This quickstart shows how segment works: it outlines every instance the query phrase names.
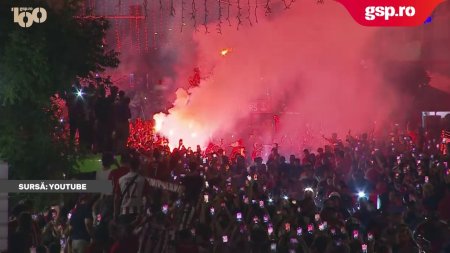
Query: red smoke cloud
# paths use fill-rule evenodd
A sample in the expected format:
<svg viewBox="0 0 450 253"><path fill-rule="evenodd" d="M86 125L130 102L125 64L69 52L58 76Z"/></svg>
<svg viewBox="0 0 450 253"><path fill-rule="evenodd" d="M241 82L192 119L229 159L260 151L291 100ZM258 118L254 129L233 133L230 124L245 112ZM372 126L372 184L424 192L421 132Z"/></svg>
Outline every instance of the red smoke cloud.
<svg viewBox="0 0 450 253"><path fill-rule="evenodd" d="M189 147L198 144L205 145L212 136L221 136L227 133L243 133L244 129L251 128L250 115L250 104L256 100L265 99L279 117L279 130L275 131L270 125L256 133L265 136L260 138L252 136L260 142L285 142L288 151L297 153L300 149L317 146L323 142L321 135L337 131L341 136L351 129L355 131L372 131L375 121L379 124L384 120L395 105L395 97L384 85L380 74L369 56L377 53L370 47L379 28L363 27L356 23L341 4L330 1L320 6L313 1L297 2L288 10L280 11L269 19L263 18L265 9L261 8L259 23L251 27L242 25L238 32L235 26L222 25L222 35L213 33L205 34L201 32L193 33L193 38L197 46L194 64L180 65L175 69L192 70L194 65L199 67L204 77L199 87L189 90L190 95L183 91L178 91L178 98L169 114L156 116L158 122L163 122L160 132L168 136L174 145L181 137ZM185 74L177 76L178 87L186 87L187 78ZM180 51L189 51L193 48L183 47L180 41ZM226 55L221 54L224 48L232 49ZM285 107L284 113L279 112L280 107ZM210 22L211 31L216 24Z"/></svg>

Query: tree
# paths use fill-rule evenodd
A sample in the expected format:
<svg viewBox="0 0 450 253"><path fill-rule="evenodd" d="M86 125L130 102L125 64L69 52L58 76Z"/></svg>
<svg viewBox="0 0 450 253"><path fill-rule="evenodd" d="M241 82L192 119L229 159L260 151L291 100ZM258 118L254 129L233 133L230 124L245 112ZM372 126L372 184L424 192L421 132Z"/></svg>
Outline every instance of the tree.
<svg viewBox="0 0 450 253"><path fill-rule="evenodd" d="M65 138L61 138L60 125L58 114L58 107L52 101L70 91L72 84L78 78L94 78L94 73L101 73L107 68L119 66L118 55L115 51L107 49L103 42L108 26L108 21L101 19L77 19L73 17L80 12L81 1L65 0L53 5L53 1L1 1L0 6L0 158L7 161L10 166L10 178L21 179L59 179L70 173L74 166L77 156L73 144ZM38 7L44 7L47 11L47 20L43 23L36 23L28 28L23 28L13 22L12 7Z"/></svg>

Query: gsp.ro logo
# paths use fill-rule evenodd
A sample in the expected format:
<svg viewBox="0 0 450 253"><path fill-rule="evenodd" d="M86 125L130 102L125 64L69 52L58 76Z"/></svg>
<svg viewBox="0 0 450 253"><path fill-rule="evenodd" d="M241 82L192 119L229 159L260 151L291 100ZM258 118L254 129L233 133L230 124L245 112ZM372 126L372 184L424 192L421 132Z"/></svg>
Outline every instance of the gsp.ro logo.
<svg viewBox="0 0 450 253"><path fill-rule="evenodd" d="M40 7L35 8L29 7L14 7L10 10L13 11L14 20L14 23L18 23L20 27L26 28L30 27L35 23L42 23L46 21L47 17L47 12L44 8Z"/></svg>

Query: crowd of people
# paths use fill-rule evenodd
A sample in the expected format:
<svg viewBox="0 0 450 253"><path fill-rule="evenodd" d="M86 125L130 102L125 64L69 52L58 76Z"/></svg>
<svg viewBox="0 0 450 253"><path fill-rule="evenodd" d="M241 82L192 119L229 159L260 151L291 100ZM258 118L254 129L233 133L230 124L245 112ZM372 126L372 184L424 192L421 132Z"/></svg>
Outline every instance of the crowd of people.
<svg viewBox="0 0 450 253"><path fill-rule="evenodd" d="M291 155L287 158L279 153L276 144L266 161L257 156L251 163L242 155L229 156L222 150L208 152L184 147L180 140L179 147L171 150L166 143L155 143L150 150L128 149L121 153L120 160L111 153L104 151L102 159L103 167L97 173L99 178L110 178L114 191L103 195L79 195L75 204L68 201L62 206L50 208L44 213L33 213L30 202L24 202L14 209L10 223L10 252L26 252L30 246L35 247L35 252L54 252L93 253L221 252L352 253L417 253L422 252L439 253L450 252L450 232L448 224L450 220L450 145L422 134L414 135L395 132L388 138L374 140L366 134L356 137L349 135L341 141L336 134L326 140L330 143L317 151L305 149L302 156Z"/></svg>
<svg viewBox="0 0 450 253"><path fill-rule="evenodd" d="M89 152L113 152L120 153L125 149L130 132L129 127L129 119L131 118L130 103L130 98L126 96L124 91L120 90L114 85L108 88L103 85L96 86L92 84L83 87L80 83L75 83L71 91L64 98L66 102L68 110L68 118L70 129L70 136L71 140L78 140L81 148ZM108 89L109 94L105 93Z"/></svg>

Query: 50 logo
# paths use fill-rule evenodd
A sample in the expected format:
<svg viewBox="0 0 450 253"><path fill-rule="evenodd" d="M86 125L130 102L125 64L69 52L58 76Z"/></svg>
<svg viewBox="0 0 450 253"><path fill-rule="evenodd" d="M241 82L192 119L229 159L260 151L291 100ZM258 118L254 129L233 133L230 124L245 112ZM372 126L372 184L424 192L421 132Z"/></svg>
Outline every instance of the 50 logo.
<svg viewBox="0 0 450 253"><path fill-rule="evenodd" d="M40 7L34 8L34 9L30 7L14 7L10 9L13 11L14 23L18 23L20 27L26 28L30 27L35 23L42 23L46 21L47 17L47 12L44 8Z"/></svg>

